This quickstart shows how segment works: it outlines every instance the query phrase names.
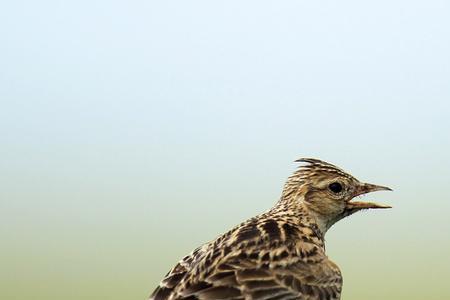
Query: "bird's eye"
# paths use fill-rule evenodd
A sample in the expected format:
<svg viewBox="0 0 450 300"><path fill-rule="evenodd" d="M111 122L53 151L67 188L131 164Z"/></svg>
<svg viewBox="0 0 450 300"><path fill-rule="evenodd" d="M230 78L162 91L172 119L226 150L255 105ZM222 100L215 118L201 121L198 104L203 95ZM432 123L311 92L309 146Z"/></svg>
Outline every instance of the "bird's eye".
<svg viewBox="0 0 450 300"><path fill-rule="evenodd" d="M337 182L335 182L331 183L328 187L333 193L337 193L341 192L343 188L341 184Z"/></svg>

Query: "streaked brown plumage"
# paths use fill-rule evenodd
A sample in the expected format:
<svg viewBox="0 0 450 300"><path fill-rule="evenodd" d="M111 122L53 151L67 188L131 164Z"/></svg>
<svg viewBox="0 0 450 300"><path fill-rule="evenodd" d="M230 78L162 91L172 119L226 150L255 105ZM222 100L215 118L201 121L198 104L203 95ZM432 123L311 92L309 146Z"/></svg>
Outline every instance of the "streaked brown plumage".
<svg viewBox="0 0 450 300"><path fill-rule="evenodd" d="M305 158L296 161L304 164L288 178L279 201L268 211L244 222L212 241L198 248L179 262L165 277L149 298L153 300L198 299L204 300L215 299L244 299L248 300L281 299L303 299L307 300L340 299L342 287L342 277L338 266L327 258L325 251L324 236L327 230L337 221L362 209L390 207L373 203L350 201L356 196L378 190L391 190L385 187L362 183L334 165L315 159Z"/></svg>

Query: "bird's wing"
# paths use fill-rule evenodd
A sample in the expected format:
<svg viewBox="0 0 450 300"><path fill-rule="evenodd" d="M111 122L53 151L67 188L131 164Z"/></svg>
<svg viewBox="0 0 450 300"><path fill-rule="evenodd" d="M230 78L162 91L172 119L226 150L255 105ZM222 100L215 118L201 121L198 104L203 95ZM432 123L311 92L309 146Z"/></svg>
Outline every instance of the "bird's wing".
<svg viewBox="0 0 450 300"><path fill-rule="evenodd" d="M174 295L175 295L174 290L179 287L182 280L186 278L189 274L193 266L194 266L200 261L204 254L208 251L209 245L207 244L197 248L190 254L186 256L166 274L164 278L159 285L151 295L149 300L164 300L173 299Z"/></svg>
<svg viewBox="0 0 450 300"><path fill-rule="evenodd" d="M324 252L323 245L314 228L305 224L291 223L262 215L245 222L211 242L200 247L182 260L168 273L159 286L150 297L150 300L176 300L181 299L220 300L264 300L269 299L332 300L339 299L342 285L342 278L338 267L328 259Z"/></svg>
<svg viewBox="0 0 450 300"><path fill-rule="evenodd" d="M183 270L179 273L173 271L163 280L164 284L155 291L151 298L155 300L174 299L225 300L231 299L260 300L270 299L335 300L340 299L342 283L342 278L338 267L325 256L315 245L305 243L295 250L286 245L272 246L270 252L261 251L257 248L251 249L242 249L233 253L221 261L212 269L202 269L199 274L195 269L188 271L178 266L173 269Z"/></svg>

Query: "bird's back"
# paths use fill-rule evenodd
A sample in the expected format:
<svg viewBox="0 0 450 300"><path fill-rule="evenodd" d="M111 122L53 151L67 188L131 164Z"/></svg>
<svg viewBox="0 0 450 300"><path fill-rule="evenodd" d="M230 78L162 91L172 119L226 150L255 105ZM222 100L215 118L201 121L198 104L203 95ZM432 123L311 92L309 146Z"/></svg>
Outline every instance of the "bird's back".
<svg viewBox="0 0 450 300"><path fill-rule="evenodd" d="M179 262L165 277L149 298L154 300L198 299L339 299L342 285L342 278L338 267L325 256L323 238L315 223L303 216L293 215L273 210L248 220L212 241L198 248Z"/></svg>

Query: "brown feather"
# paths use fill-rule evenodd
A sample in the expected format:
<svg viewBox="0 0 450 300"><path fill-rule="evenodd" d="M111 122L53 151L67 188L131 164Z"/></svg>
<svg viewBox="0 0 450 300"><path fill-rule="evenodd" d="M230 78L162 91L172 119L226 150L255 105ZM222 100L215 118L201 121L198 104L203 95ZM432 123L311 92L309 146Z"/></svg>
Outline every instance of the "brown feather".
<svg viewBox="0 0 450 300"><path fill-rule="evenodd" d="M286 182L280 201L269 211L244 222L212 241L196 249L189 255L184 258L168 273L159 286L150 296L150 300L176 300L181 299L220 300L236 299L255 300L276 299L339 300L342 288L342 277L338 266L327 258L325 251L324 235L330 224L350 214L348 210L340 208L351 195L352 188L360 183L353 177L334 165L315 159L306 158L297 160L307 164L299 168ZM348 196L344 194L342 203L337 201L327 188L329 180L347 184Z"/></svg>

